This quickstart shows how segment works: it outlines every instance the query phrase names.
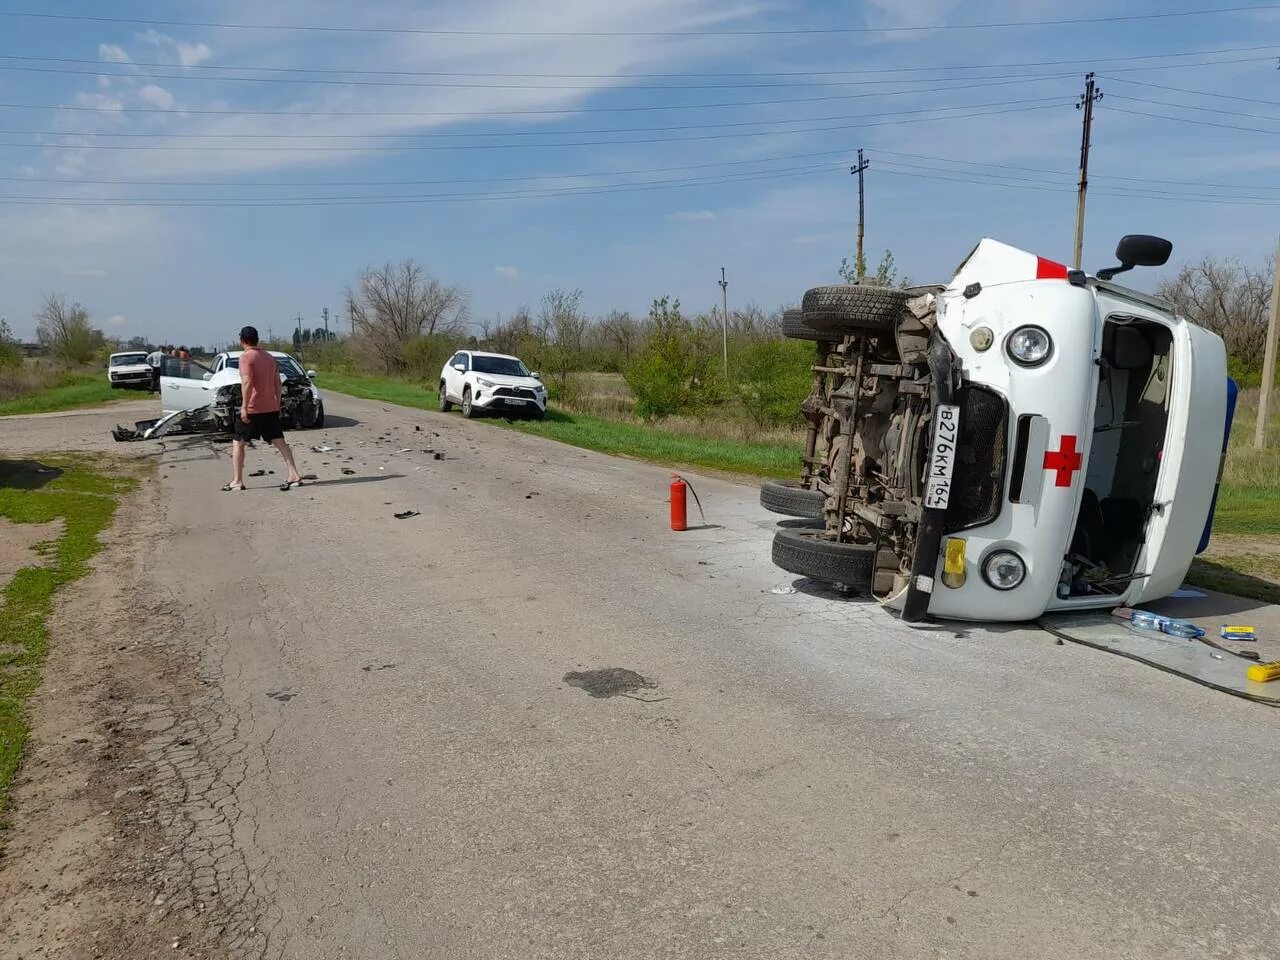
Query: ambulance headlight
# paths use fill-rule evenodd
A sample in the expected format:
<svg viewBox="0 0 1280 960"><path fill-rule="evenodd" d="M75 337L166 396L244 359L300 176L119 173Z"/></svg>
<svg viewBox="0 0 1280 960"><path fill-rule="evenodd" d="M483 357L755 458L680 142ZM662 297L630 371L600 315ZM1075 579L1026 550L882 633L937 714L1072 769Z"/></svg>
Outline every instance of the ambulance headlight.
<svg viewBox="0 0 1280 960"><path fill-rule="evenodd" d="M987 583L995 589L1004 591L1016 588L1024 581L1027 572L1025 563L1020 556L1010 550L996 550L986 557L982 564L982 574Z"/></svg>
<svg viewBox="0 0 1280 960"><path fill-rule="evenodd" d="M1048 332L1037 326L1030 325L1017 328L1006 340L1006 352L1015 362L1025 367L1036 367L1046 362L1052 354L1053 342Z"/></svg>

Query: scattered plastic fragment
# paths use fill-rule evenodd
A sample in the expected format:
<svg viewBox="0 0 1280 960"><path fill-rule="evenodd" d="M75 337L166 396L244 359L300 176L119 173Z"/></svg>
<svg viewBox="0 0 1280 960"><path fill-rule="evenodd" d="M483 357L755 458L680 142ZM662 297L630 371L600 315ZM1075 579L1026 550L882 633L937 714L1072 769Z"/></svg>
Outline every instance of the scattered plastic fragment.
<svg viewBox="0 0 1280 960"><path fill-rule="evenodd" d="M353 475L357 472L354 469L343 467L340 472L344 475Z"/></svg>
<svg viewBox="0 0 1280 960"><path fill-rule="evenodd" d="M334 448L326 445L314 445L310 448L313 452L322 453L332 452Z"/></svg>
<svg viewBox="0 0 1280 960"><path fill-rule="evenodd" d="M393 515L397 519L406 519L420 515L418 511L412 510L408 510L406 511L398 512Z"/></svg>
<svg viewBox="0 0 1280 960"><path fill-rule="evenodd" d="M1224 639L1236 641L1254 641L1257 639L1255 626L1247 625L1232 625L1222 624L1221 629L1220 636Z"/></svg>

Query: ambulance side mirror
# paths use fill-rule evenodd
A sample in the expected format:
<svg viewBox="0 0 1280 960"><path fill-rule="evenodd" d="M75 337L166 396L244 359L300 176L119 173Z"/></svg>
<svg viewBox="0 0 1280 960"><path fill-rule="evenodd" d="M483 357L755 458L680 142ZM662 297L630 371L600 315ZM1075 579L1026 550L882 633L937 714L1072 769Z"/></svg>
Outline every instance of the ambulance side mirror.
<svg viewBox="0 0 1280 960"><path fill-rule="evenodd" d="M1131 270L1136 266L1161 266L1168 262L1172 252L1172 243L1166 239L1150 235L1125 235L1119 242L1116 249L1116 257L1120 262L1119 266L1097 271L1097 277L1102 280L1109 280L1117 274Z"/></svg>

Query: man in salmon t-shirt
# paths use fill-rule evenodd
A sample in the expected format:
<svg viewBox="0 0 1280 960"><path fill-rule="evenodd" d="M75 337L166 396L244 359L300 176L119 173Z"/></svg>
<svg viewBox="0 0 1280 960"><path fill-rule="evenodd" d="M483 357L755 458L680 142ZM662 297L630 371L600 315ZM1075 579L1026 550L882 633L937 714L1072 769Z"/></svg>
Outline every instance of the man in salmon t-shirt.
<svg viewBox="0 0 1280 960"><path fill-rule="evenodd" d="M284 438L280 420L281 398L281 385L277 363L270 353L259 348L259 337L256 328L246 325L240 332L240 341L243 351L239 359L242 403L236 423L232 455L234 479L223 487L224 491L244 490L243 473L247 441L259 439L273 444L280 453L288 468L288 478L279 488L284 491L302 485L291 450Z"/></svg>

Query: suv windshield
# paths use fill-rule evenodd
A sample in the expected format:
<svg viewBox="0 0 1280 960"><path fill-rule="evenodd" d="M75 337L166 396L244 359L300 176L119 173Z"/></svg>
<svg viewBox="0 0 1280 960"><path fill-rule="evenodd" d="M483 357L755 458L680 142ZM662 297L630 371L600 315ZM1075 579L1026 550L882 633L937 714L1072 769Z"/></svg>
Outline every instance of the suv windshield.
<svg viewBox="0 0 1280 960"><path fill-rule="evenodd" d="M520 360L513 358L477 355L472 355L473 372L520 377L530 377L529 371Z"/></svg>
<svg viewBox="0 0 1280 960"><path fill-rule="evenodd" d="M144 353L130 353L128 354L121 354L112 356L109 361L111 366L142 364L147 362L147 355Z"/></svg>

